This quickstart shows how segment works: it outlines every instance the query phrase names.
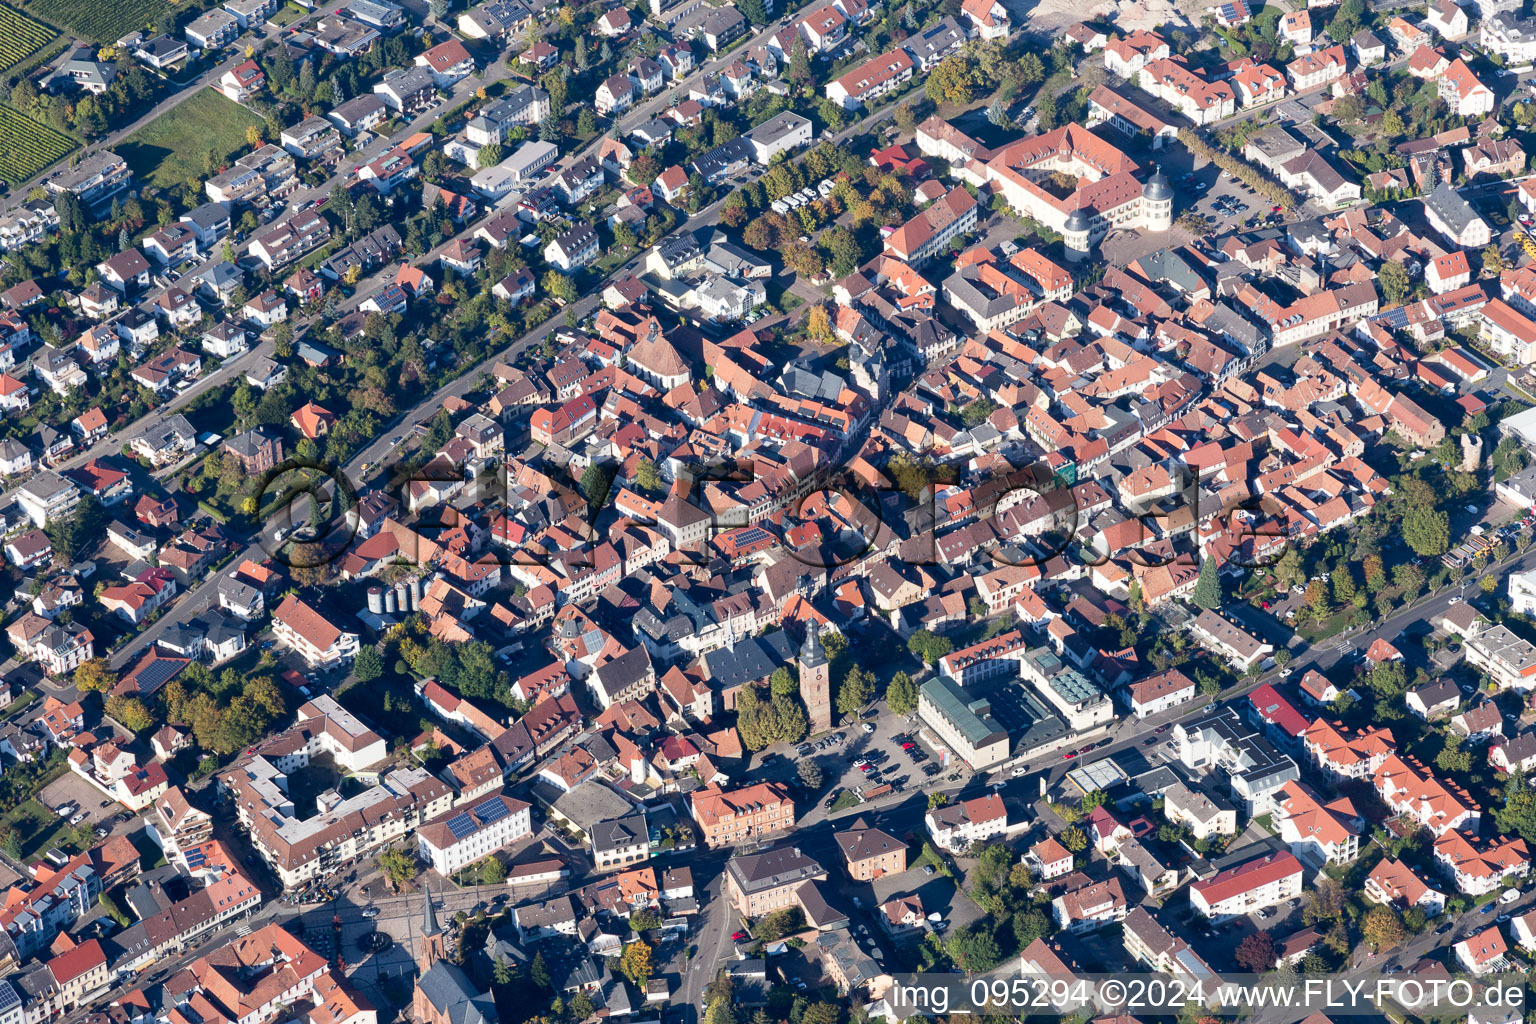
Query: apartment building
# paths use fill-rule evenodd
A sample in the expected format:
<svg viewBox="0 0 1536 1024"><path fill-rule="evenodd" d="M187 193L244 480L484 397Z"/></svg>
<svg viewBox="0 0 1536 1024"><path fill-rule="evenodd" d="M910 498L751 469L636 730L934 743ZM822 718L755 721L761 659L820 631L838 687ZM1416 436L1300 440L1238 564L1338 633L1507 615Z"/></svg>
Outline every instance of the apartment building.
<svg viewBox="0 0 1536 1024"><path fill-rule="evenodd" d="M725 874L725 895L735 910L748 917L756 918L797 903L799 889L808 883L827 880L827 870L796 847L782 846L760 853L734 856L727 862Z"/></svg>
<svg viewBox="0 0 1536 1024"><path fill-rule="evenodd" d="M740 789L725 792L715 783L691 795L692 816L700 828L705 845L712 847L728 846L760 841L792 828L794 824L794 802L785 790L776 783L760 783Z"/></svg>
<svg viewBox="0 0 1536 1024"><path fill-rule="evenodd" d="M889 874L898 874L906 870L906 842L882 830L871 826L862 818L858 818L851 826L834 834L845 859L845 866L850 878L856 881L871 881Z"/></svg>
<svg viewBox="0 0 1536 1024"><path fill-rule="evenodd" d="M646 815L643 810L637 810L632 813L610 820L597 823L588 830L588 834L596 870L603 871L626 866L648 859L650 852L650 846Z"/></svg>
<svg viewBox="0 0 1536 1024"><path fill-rule="evenodd" d="M1277 796L1272 820L1279 830L1281 838L1301 860L1317 867L1327 864L1341 865L1350 863L1358 856L1363 820L1350 801L1342 797L1325 803L1307 787L1298 781L1286 783Z"/></svg>
<svg viewBox="0 0 1536 1024"><path fill-rule="evenodd" d="M1418 907L1430 917L1440 913L1446 905L1446 894L1432 887L1402 861L1384 857L1372 870L1363 883L1363 894L1368 900L1402 910Z"/></svg>
<svg viewBox="0 0 1536 1024"><path fill-rule="evenodd" d="M360 647L358 635L341 629L314 608L293 594L289 594L273 613L272 629L274 638L281 645L298 653L313 668L328 668L349 663L356 655Z"/></svg>
<svg viewBox="0 0 1536 1024"><path fill-rule="evenodd" d="M1243 863L1190 886L1190 901L1193 908L1206 917L1214 920L1243 915L1284 902L1301 895L1303 868L1301 863L1291 852L1279 852Z"/></svg>
<svg viewBox="0 0 1536 1024"><path fill-rule="evenodd" d="M417 851L420 858L446 878L463 868L497 852L531 834L531 805L502 792L464 808L453 810L442 816L424 823L417 831Z"/></svg>

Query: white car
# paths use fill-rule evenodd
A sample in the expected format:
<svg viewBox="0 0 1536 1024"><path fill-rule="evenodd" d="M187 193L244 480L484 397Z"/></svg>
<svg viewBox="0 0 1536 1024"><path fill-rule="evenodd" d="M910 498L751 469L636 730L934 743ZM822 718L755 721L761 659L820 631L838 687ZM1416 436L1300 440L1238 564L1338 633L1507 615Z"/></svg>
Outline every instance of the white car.
<svg viewBox="0 0 1536 1024"><path fill-rule="evenodd" d="M1020 765L1011 770L1011 777L1017 778L1027 774L1029 768L1025 765Z"/></svg>

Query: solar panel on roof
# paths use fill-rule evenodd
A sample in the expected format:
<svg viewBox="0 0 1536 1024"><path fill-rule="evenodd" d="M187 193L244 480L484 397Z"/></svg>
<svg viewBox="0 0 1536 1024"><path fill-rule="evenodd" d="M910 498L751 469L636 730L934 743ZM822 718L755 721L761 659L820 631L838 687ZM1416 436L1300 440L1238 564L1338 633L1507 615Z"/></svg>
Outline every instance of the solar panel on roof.
<svg viewBox="0 0 1536 1024"><path fill-rule="evenodd" d="M475 831L477 826L467 813L460 813L447 822L447 826L456 839L462 839Z"/></svg>
<svg viewBox="0 0 1536 1024"><path fill-rule="evenodd" d="M135 677L139 691L143 695L151 695L185 667L186 662L175 659L162 659L158 658L144 667Z"/></svg>
<svg viewBox="0 0 1536 1024"><path fill-rule="evenodd" d="M491 824L506 816L508 809L505 803L498 797L481 805L475 809L475 814L485 826Z"/></svg>

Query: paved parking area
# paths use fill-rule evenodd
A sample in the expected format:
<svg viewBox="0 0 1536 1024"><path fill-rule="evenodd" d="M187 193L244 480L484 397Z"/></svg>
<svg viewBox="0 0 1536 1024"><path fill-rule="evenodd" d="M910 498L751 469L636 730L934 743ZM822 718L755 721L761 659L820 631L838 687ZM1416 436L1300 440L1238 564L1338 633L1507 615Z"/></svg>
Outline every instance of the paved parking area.
<svg viewBox="0 0 1536 1024"><path fill-rule="evenodd" d="M67 771L59 778L45 787L39 795L40 801L51 810L68 803L85 812L89 821L100 822L112 818L121 807L107 797L101 791L72 771Z"/></svg>
<svg viewBox="0 0 1536 1024"><path fill-rule="evenodd" d="M923 775L922 765L938 763L931 750L923 748L925 761L915 764L896 740L897 735L909 735L917 743L918 723L882 709L879 713L861 721L846 725L823 737L805 744L775 746L754 756L749 774L752 780L769 780L797 783L800 763L813 760L823 771L823 783L814 792L797 797L806 810L799 825L813 824L828 816L831 804L844 793L857 793L859 788L872 786L871 778L854 766L855 762L872 754L883 757L875 786L883 782L899 783L901 789L875 802L875 806L900 799L902 795L945 779L950 770L931 777ZM868 804L838 810L837 815L853 814ZM873 732L864 732L864 722L873 726Z"/></svg>
<svg viewBox="0 0 1536 1024"><path fill-rule="evenodd" d="M1212 234L1220 234L1232 231L1251 230L1259 226L1272 212L1270 204L1239 180L1222 175L1214 166L1208 166L1186 180L1175 180L1174 185L1176 196L1176 214L1191 212L1206 219L1213 226Z"/></svg>

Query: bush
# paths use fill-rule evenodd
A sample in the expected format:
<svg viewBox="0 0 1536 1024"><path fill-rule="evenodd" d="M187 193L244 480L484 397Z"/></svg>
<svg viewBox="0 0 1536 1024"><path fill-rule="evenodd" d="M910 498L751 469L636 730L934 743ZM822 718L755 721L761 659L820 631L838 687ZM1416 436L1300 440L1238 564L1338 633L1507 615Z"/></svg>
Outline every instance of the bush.
<svg viewBox="0 0 1536 1024"><path fill-rule="evenodd" d="M754 937L760 941L769 942L776 941L789 934L803 930L805 926L804 914L799 907L788 907L769 914L762 919L753 931Z"/></svg>

